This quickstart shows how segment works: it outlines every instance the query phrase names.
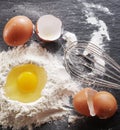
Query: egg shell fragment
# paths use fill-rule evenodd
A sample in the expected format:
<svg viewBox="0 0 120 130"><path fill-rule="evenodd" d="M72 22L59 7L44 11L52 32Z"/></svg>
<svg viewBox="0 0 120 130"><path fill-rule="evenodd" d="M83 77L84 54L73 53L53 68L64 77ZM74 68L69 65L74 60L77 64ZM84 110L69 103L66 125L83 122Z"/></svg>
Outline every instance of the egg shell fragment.
<svg viewBox="0 0 120 130"><path fill-rule="evenodd" d="M39 18L36 24L36 32L39 38L43 40L44 41L48 42L57 40L61 35L63 30L62 25L62 21L58 18L54 16L49 14L50 15L44 15Z"/></svg>
<svg viewBox="0 0 120 130"><path fill-rule="evenodd" d="M88 89L86 93L87 101L88 106L90 113L91 116L95 116L96 114L94 108L93 99L96 94L97 94L97 91L93 89L89 88L91 89Z"/></svg>
<svg viewBox="0 0 120 130"><path fill-rule="evenodd" d="M95 115L94 112L92 100L94 95L97 91L96 91L91 88L86 88L81 90L74 96L73 101L73 105L76 110L77 111L81 114L85 115L86 116L91 116L91 112L93 116Z"/></svg>
<svg viewBox="0 0 120 130"><path fill-rule="evenodd" d="M93 99L94 107L95 112L97 116L101 119L106 119L112 117L115 113L117 109L117 102L115 98L111 93L105 91L101 91L99 92L95 95Z"/></svg>

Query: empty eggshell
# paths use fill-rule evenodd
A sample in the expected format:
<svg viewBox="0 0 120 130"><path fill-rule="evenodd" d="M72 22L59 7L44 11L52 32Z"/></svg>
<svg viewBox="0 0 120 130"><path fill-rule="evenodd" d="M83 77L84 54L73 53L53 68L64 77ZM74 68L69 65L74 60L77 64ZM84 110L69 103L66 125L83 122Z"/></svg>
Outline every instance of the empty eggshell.
<svg viewBox="0 0 120 130"><path fill-rule="evenodd" d="M62 25L62 23L60 19L52 15L43 15L45 16L41 16L38 20L36 24L36 32L40 39L44 40L45 41L54 41L58 39L61 35L62 33L62 28L63 30Z"/></svg>
<svg viewBox="0 0 120 130"><path fill-rule="evenodd" d="M81 114L85 115L86 116L94 116L95 115L93 105L93 101L92 103L93 96L98 92L96 91L91 88L86 88L84 89L83 89L76 94L73 99L73 105L76 111L77 111Z"/></svg>

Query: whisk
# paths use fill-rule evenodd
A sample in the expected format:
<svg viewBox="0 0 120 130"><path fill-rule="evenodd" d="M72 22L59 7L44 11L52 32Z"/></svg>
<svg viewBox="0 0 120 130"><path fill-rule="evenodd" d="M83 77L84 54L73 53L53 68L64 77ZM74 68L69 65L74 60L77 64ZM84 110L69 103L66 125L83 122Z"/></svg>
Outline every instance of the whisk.
<svg viewBox="0 0 120 130"><path fill-rule="evenodd" d="M88 85L103 86L101 87L115 88L120 89L120 65L113 60L109 55L105 53L106 52L94 44L93 43L81 42L83 43L72 44L65 49L64 54L65 67L67 71L72 77L81 82Z"/></svg>

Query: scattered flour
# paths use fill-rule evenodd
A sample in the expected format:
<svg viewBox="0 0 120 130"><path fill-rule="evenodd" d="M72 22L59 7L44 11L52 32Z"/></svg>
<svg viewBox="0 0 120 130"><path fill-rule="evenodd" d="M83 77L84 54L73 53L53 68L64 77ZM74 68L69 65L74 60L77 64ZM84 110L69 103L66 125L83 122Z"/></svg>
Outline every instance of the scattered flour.
<svg viewBox="0 0 120 130"><path fill-rule="evenodd" d="M85 116L75 115L70 115L68 119L68 122L74 124L76 121L77 120L83 119L84 117Z"/></svg>
<svg viewBox="0 0 120 130"><path fill-rule="evenodd" d="M109 15L113 15L113 13L111 13L109 9L106 7L100 4L97 4L84 2L82 3L88 8L97 9L97 10L107 14Z"/></svg>
<svg viewBox="0 0 120 130"><path fill-rule="evenodd" d="M4 127L13 127L13 129L18 129L25 126L29 126L29 129L31 129L31 124L39 125L49 121L58 119L62 117L63 115L67 115L66 116L70 114L70 110L64 106L69 106L69 96L70 96L76 93L80 88L80 86L77 86L75 82L73 82L69 75L67 73L63 65L62 61L59 60L58 57L54 56L46 51L45 49L41 48L39 44L33 42L28 46L20 46L6 52L4 51L0 53L0 59L1 63L0 68L0 116L0 124ZM48 80L42 92L42 97L38 100L34 102L30 103L23 103L16 101L10 100L6 97L4 95L4 90L3 90L8 72L15 66L20 64L24 64L25 63L34 63L44 67L47 73Z"/></svg>
<svg viewBox="0 0 120 130"><path fill-rule="evenodd" d="M105 49L103 48L104 46L104 42L105 40L109 41L111 40L109 34L108 29L106 23L102 20L101 20L95 15L95 11L92 9L95 9L99 11L101 11L107 14L108 15L112 15L112 14L108 8L98 4L89 3L83 2L83 4L85 8L84 10L86 18L87 23L88 23L98 28L97 29L96 31L95 29L91 35L90 43L92 43L96 45L98 47L102 49ZM95 56L95 59L97 63L95 63L95 67L103 72L105 72L105 67L104 69L105 63L105 62L103 58L102 58L102 54L100 51L101 55L101 56ZM88 49L84 50L87 51L88 51ZM89 48L89 44L88 47L86 48ZM98 71L99 73L101 72L99 71ZM101 67L102 66L104 67Z"/></svg>
<svg viewBox="0 0 120 130"><path fill-rule="evenodd" d="M88 45L84 51L84 55L90 54L91 53L89 47L90 47L90 43L91 43L98 47L102 49L104 49L104 42L106 41L110 41L110 38L107 26L105 22L97 17L95 11L100 11L108 15L112 15L112 14L108 8L98 4L89 3L85 2L82 2L81 0L77 0L81 3L80 4L82 3L83 7L83 9L82 9L86 18L87 25L90 24L94 27L96 27L96 28L91 35L91 37L89 41L88 40ZM95 54L94 55L94 59L96 62L94 63L95 71L94 73L97 74L103 75L103 74L105 71L105 62L103 57L102 56L102 51L100 51L99 54L100 54L99 56ZM63 38L67 40L66 45L66 47L70 46L71 44L74 45L79 44L81 43L78 43L82 41L77 41L77 40L76 36L73 33L67 32L63 35ZM74 57L72 62L75 62L74 59L75 61ZM70 42L71 41L73 42Z"/></svg>
<svg viewBox="0 0 120 130"><path fill-rule="evenodd" d="M87 23L88 23L98 28L96 31L95 29L91 35L91 37L90 42L96 44L98 47L103 48L104 44L103 45L104 39L105 39L109 41L110 41L110 39L108 29L106 23L102 20L99 19L95 14L92 8L94 7L95 8L99 10L100 9L104 12L108 12L106 13L110 15L112 14L107 7L104 7L100 5L96 5L92 3L91 4L87 3L84 3L83 1L83 5L85 6L85 10L84 8Z"/></svg>

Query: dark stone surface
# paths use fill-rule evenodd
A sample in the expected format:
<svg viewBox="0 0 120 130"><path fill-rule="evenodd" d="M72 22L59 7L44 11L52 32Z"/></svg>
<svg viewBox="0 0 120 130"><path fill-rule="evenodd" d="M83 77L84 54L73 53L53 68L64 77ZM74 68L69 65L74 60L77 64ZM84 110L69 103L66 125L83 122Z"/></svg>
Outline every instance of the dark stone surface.
<svg viewBox="0 0 120 130"><path fill-rule="evenodd" d="M85 16L82 9L83 7L82 2L75 0L25 0L0 0L0 51L9 49L8 48L8 47L4 42L2 36L2 34L4 26L9 19L10 18L16 15L25 15L29 17L33 22L35 24L37 20L41 15L48 14L52 14L60 18L63 22L64 28L69 31L74 32L77 36L79 40L90 40L90 36L93 31L95 28L94 26L90 25L85 22ZM110 91L114 94L117 99L118 103L118 110L116 114L111 118L106 120L101 120L95 117L93 118L86 118L79 120L74 124L68 124L67 120L62 121L62 120L57 121L45 124L39 127L35 128L32 129L37 130L120 130L120 92L119 90L111 89ZM119 0L89 0L85 1L89 3L99 4L108 7L113 14L113 15L110 16L102 12L99 12L95 11L96 14L98 18L102 19L106 23L108 27L111 40L112 41L103 41L108 44L106 44L106 48L108 48L110 56L111 55L120 65L120 11L120 4ZM33 35L32 39L38 41L37 37ZM54 45L55 49L59 49L59 44L55 46ZM50 51L51 51L51 47L48 47ZM0 129L2 130L2 126ZM56 53L56 51L53 52Z"/></svg>

